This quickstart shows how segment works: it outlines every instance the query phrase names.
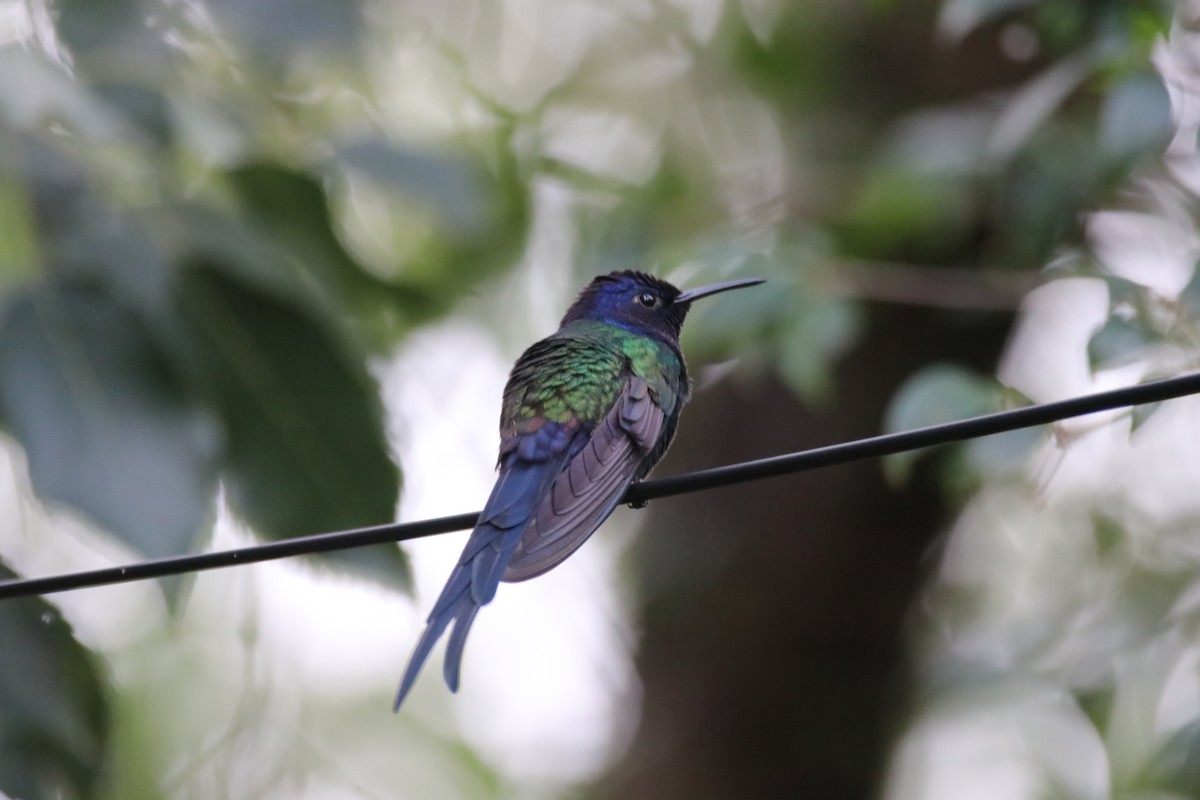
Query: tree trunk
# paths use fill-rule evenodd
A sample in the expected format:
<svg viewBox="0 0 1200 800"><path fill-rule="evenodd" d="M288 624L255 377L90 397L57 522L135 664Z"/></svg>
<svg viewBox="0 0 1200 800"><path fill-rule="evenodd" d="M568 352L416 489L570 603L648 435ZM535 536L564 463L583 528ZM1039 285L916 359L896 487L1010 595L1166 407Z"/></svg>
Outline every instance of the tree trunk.
<svg viewBox="0 0 1200 800"><path fill-rule="evenodd" d="M866 461L653 503L636 552L644 637L636 660L644 685L640 722L627 754L591 793L598 799L792 798L850 800L875 796L886 766L887 746L903 711L904 621L921 584L923 559L951 514L931 481L919 478L904 488L885 485L879 461ZM836 372L837 397L826 411L807 410L780 386L738 387L728 382L701 394L685 412L677 444L660 474L669 474L879 434L883 411L900 382L931 360L952 359L990 372L1011 319L1005 315L968 318L914 308L874 308L870 331Z"/></svg>

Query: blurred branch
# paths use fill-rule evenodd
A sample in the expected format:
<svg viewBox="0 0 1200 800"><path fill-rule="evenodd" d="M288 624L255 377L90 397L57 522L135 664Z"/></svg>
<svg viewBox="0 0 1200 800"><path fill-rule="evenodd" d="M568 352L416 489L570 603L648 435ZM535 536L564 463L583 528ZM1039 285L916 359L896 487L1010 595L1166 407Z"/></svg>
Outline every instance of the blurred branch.
<svg viewBox="0 0 1200 800"><path fill-rule="evenodd" d="M854 299L927 307L961 310L1006 311L1016 310L1029 292L1041 285L1045 281L1040 273L1002 271L961 267L925 267L890 262L843 260L836 263L819 277L821 290L833 295Z"/></svg>

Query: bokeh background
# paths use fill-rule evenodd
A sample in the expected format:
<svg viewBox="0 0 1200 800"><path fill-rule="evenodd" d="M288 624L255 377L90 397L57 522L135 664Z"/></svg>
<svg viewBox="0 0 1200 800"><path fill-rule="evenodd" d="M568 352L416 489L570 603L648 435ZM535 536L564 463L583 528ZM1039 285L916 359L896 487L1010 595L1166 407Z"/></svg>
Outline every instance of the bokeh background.
<svg viewBox="0 0 1200 800"><path fill-rule="evenodd" d="M620 267L651 270L681 285L758 275L770 283L697 305L683 338L698 388L660 475L766 456L1189 371L1200 357L1200 158L1200 9L1163 0L0 0L0 572L26 577L479 508L491 484L500 393L509 363L548 331L589 276ZM582 551L543 579L504 587L475 625L458 696L430 668L398 716L389 701L409 649L465 535L0 603L0 793L11 798L331 798L762 798L946 800L1200 798L1200 402L1185 399L944 448L621 508Z"/></svg>

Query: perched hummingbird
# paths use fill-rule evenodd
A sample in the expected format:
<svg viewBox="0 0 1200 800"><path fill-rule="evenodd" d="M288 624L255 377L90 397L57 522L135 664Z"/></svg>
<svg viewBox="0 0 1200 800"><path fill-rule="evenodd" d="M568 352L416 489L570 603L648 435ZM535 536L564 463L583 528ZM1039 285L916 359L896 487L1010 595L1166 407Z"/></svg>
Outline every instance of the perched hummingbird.
<svg viewBox="0 0 1200 800"><path fill-rule="evenodd" d="M444 678L451 691L457 690L465 639L478 610L493 599L500 581L519 582L544 573L571 555L609 516L631 483L644 477L666 451L691 388L678 340L691 302L716 293L763 283L762 278L723 282L684 292L663 280L640 272L622 271L596 277L580 293L553 334L529 347L515 364L504 390L500 427L499 476L467 544L429 616L399 685L393 709L398 711L440 635L454 622L444 661Z"/></svg>

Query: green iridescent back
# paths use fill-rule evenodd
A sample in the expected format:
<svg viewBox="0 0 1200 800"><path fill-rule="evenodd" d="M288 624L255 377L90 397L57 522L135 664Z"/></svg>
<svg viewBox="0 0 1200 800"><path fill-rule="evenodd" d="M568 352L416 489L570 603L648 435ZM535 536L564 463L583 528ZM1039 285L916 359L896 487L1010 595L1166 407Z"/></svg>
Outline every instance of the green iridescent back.
<svg viewBox="0 0 1200 800"><path fill-rule="evenodd" d="M591 428L599 423L614 405L630 373L642 377L648 384L655 403L663 410L667 422L656 446L647 459L642 475L659 459L673 435L679 411L688 398L689 384L684 361L676 348L649 336L636 334L616 325L592 320L574 320L526 350L514 367L504 392L501 422L501 438L534 430L546 421Z"/></svg>

